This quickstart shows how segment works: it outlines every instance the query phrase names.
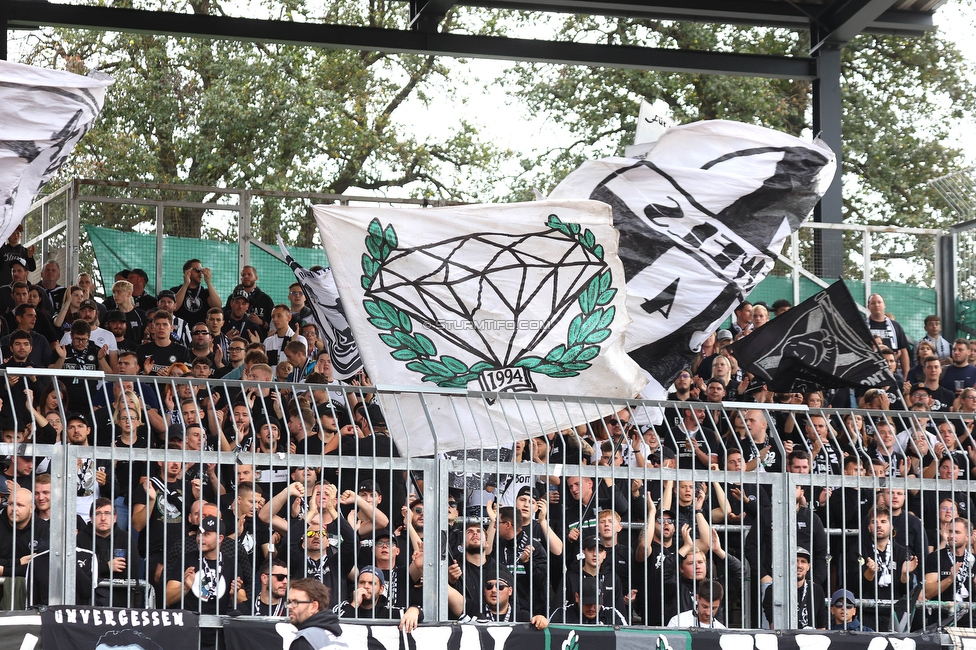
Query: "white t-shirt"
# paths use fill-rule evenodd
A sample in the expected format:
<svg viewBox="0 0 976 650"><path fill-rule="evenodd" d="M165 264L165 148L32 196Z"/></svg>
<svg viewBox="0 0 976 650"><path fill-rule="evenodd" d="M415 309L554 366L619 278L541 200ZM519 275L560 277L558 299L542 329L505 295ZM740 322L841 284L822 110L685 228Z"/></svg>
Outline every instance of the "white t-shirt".
<svg viewBox="0 0 976 650"><path fill-rule="evenodd" d="M91 330L90 340L100 348L104 345L108 345L108 349L109 353L118 351L117 343L114 334L100 327L97 327ZM69 330L64 335L60 341L63 346L71 346L71 334Z"/></svg>
<svg viewBox="0 0 976 650"><path fill-rule="evenodd" d="M672 617L666 627L674 628L706 627L716 629L726 629L726 626L720 622L713 619L710 624L704 625L698 620L695 610L687 610Z"/></svg>

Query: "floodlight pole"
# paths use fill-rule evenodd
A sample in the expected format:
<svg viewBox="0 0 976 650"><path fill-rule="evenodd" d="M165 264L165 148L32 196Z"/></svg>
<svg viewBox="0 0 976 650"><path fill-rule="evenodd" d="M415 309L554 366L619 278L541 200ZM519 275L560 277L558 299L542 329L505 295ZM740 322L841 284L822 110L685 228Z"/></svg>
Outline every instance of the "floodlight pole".
<svg viewBox="0 0 976 650"><path fill-rule="evenodd" d="M842 118L843 110L841 88L841 45L822 45L815 52L817 75L813 83L813 132L829 146L836 156L836 170L827 191L815 208L814 221L827 223L841 223L843 219L843 200L841 180L842 154ZM844 269L843 246L843 232L836 230L815 229L814 234L814 273L820 278L835 279L843 276Z"/></svg>

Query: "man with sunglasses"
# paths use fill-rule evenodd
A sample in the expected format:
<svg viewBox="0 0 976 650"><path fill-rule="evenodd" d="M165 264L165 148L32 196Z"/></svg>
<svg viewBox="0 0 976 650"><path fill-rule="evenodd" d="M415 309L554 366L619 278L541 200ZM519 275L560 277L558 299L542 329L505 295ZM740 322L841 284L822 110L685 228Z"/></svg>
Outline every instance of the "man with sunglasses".
<svg viewBox="0 0 976 650"><path fill-rule="evenodd" d="M500 566L496 571L493 567L484 573L484 595L485 610L476 618L480 622L502 622L506 623L519 622L531 623L538 630L545 629L548 625L548 621L545 616L537 614L533 616L523 605L524 601L520 601L518 608L512 605L513 583L512 574Z"/></svg>
<svg viewBox="0 0 976 650"><path fill-rule="evenodd" d="M190 259L183 265L184 279L184 284L170 288L176 294L175 301L177 305L176 316L183 319L192 326L198 323L204 323L209 308L218 308L222 306L218 292L212 283L212 274L210 268L204 268L199 259Z"/></svg>
<svg viewBox="0 0 976 650"><path fill-rule="evenodd" d="M251 613L256 616L263 616L282 617L287 616L286 598L288 589L288 581L289 577L286 562L282 559L275 559L262 565L259 570L260 591L251 608Z"/></svg>

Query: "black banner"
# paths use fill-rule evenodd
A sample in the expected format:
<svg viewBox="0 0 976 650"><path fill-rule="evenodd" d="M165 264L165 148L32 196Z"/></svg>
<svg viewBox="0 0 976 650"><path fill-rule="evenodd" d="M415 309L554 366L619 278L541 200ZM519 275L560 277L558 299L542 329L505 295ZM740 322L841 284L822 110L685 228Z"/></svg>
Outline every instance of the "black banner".
<svg viewBox="0 0 976 650"><path fill-rule="evenodd" d="M38 650L42 649L41 636L41 617L35 613L19 612L11 612L0 615L0 650Z"/></svg>
<svg viewBox="0 0 976 650"><path fill-rule="evenodd" d="M753 633L703 629L701 630L592 627L553 625L539 632L529 625L423 625L411 634L402 634L395 625L343 624L340 639L349 650L429 650L433 648L452 650L590 650L846 650L922 650L940 650L940 635L907 635L837 632L785 632L757 631ZM224 629L227 650L288 650L296 629L288 623L233 619L225 622Z"/></svg>
<svg viewBox="0 0 976 650"><path fill-rule="evenodd" d="M743 370L751 373L775 392L803 392L825 388L897 386L896 381L883 357L876 351L864 317L859 311L845 284L838 281L731 345L730 350Z"/></svg>
<svg viewBox="0 0 976 650"><path fill-rule="evenodd" d="M196 614L181 610L159 610L59 606L49 608L41 613L42 627L42 639L45 646L62 650L108 650L114 647L125 647L129 650L185 650L198 647L199 618Z"/></svg>

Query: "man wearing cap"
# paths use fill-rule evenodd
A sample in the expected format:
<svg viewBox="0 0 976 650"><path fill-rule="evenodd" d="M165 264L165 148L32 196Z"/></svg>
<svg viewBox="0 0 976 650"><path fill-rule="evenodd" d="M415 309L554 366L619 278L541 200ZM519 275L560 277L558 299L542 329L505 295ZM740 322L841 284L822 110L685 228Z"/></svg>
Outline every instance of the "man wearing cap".
<svg viewBox="0 0 976 650"><path fill-rule="evenodd" d="M130 270L126 278L133 286L132 293L132 298L136 307L145 312L157 308L157 299L145 290L148 283L148 275L145 270L138 268Z"/></svg>
<svg viewBox="0 0 976 650"><path fill-rule="evenodd" d="M180 362L186 363L190 361L189 352L186 347L174 341L171 335L173 328L173 317L171 313L163 309L158 309L152 317L153 338L151 342L140 345L137 349L141 362L145 368L156 374L167 373L169 368L173 363Z"/></svg>
<svg viewBox="0 0 976 650"><path fill-rule="evenodd" d="M828 622L828 614L824 592L820 586L807 579L811 568L811 556L809 551L802 547L798 547L796 552L797 564L796 576L797 590L797 629L805 629L809 628L826 629ZM767 588L763 596L762 603L763 613L773 630L773 588Z"/></svg>
<svg viewBox="0 0 976 650"><path fill-rule="evenodd" d="M550 617L549 622L572 624L577 623L620 626L627 626L625 618L616 608L602 603L601 590L597 581L593 578L587 576L583 580L579 591L574 593L570 604L555 610Z"/></svg>
<svg viewBox="0 0 976 650"><path fill-rule="evenodd" d="M703 628L724 629L727 627L715 618L722 605L725 590L719 582L712 580L702 580L696 585L695 604L692 609L680 612L669 620L667 627L672 628Z"/></svg>
<svg viewBox="0 0 976 650"><path fill-rule="evenodd" d="M248 302L248 321L260 327L262 331L267 331L269 326L274 302L271 298L257 286L258 275L254 266L243 266L240 272L240 282L234 289L231 295L235 296L239 294L246 295ZM230 298L224 308L224 312L229 312L231 307Z"/></svg>
<svg viewBox="0 0 976 650"><path fill-rule="evenodd" d="M250 298L249 294L243 290L237 290L231 294L228 300L228 307L224 309L225 322L222 328L223 333L230 338L242 337L251 342L258 342L262 341L267 330L263 325L253 322L249 316Z"/></svg>
<svg viewBox="0 0 976 650"><path fill-rule="evenodd" d="M157 297L157 309L165 311L172 315L171 322L172 326L168 334L174 342L179 344L188 349L191 343L190 326L184 319L176 315L175 311L177 307L176 296L175 291L165 290L159 293Z"/></svg>
<svg viewBox="0 0 976 650"><path fill-rule="evenodd" d="M582 557L580 563L572 563L568 566L566 574L566 602L573 602L573 595L581 590L581 582L589 578L595 581L602 595L601 601L608 604L612 604L622 611L623 595L620 585L613 580L612 569L605 561L607 556L607 550L600 542L598 535L587 533L582 539Z"/></svg>
<svg viewBox="0 0 976 650"><path fill-rule="evenodd" d="M524 605L525 601L520 601L517 607L511 603L513 593L512 576L506 569L500 567L497 571L492 568L485 572L483 581L485 610L476 617L479 622L513 623L518 622L531 623L535 629L540 630L545 629L548 625L547 617L539 614L531 615Z"/></svg>
<svg viewBox="0 0 976 650"><path fill-rule="evenodd" d="M77 513L86 523L90 521L92 506L96 499L102 496L107 497L113 497L113 481L112 476L113 462L105 459L85 458L79 458L77 462L76 474L77 500ZM68 414L65 424L64 439L67 444L83 447L90 447L91 427L89 419L86 414L76 412Z"/></svg>
<svg viewBox="0 0 976 650"><path fill-rule="evenodd" d="M356 588L350 595L349 599L338 604L333 610L342 618L379 619L408 621L407 626L414 627L423 620L422 609L417 606L412 606L404 610L397 608L391 608L385 592L387 586L383 570L368 564L359 571Z"/></svg>
<svg viewBox="0 0 976 650"><path fill-rule="evenodd" d="M829 630L840 630L870 632L874 632L873 629L862 624L857 618L857 610L856 599L854 595L851 591L842 589L834 592L831 598L831 606L830 611L832 621Z"/></svg>
<svg viewBox="0 0 976 650"><path fill-rule="evenodd" d="M340 496L340 503L347 512L346 518L351 527L355 530L359 541L359 551L356 564L361 567L372 563L373 549L372 534L377 530L387 529L390 523L388 517L379 506L383 500L382 490L372 479L364 479L360 483L356 492L345 490Z"/></svg>
<svg viewBox="0 0 976 650"><path fill-rule="evenodd" d="M106 359L111 370L105 372L117 373L117 364L118 348L114 334L99 326L98 311L98 304L90 297L81 302L78 312L79 319L84 321L90 326L89 339L99 348L107 347ZM61 346L69 346L72 342L71 332L66 332L60 340Z"/></svg>
<svg viewBox="0 0 976 650"><path fill-rule="evenodd" d="M135 351L137 347L141 344L141 338L137 339L131 339L128 327L128 322L124 314L116 309L107 311L104 321L105 329L112 333L115 338L117 348L120 353L124 351Z"/></svg>
<svg viewBox="0 0 976 650"><path fill-rule="evenodd" d="M170 288L176 295L175 301L178 306L175 314L191 325L204 322L209 308L221 308L221 303L219 295L213 284L212 273L210 269L204 267L199 259L191 259L183 264L184 284Z"/></svg>
<svg viewBox="0 0 976 650"><path fill-rule="evenodd" d="M167 567L165 601L167 607L187 610L207 614L224 614L237 608L238 604L246 600L242 579L236 575L234 563L219 550L224 538L223 522L216 516L206 516L200 523L197 549L188 550L182 564L174 562ZM208 635L201 628L201 645L208 645L207 635L215 640L217 634Z"/></svg>

